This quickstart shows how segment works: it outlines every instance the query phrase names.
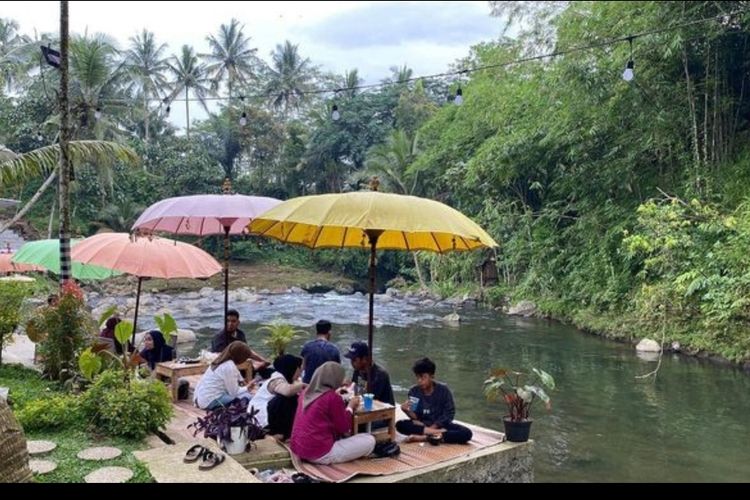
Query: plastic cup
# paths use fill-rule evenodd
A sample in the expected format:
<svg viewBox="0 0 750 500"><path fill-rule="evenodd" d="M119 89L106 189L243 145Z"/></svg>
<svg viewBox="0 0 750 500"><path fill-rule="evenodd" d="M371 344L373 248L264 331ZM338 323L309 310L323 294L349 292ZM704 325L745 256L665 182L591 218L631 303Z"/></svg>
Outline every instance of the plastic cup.
<svg viewBox="0 0 750 500"><path fill-rule="evenodd" d="M411 412L416 412L419 404L419 398L414 396L409 396L410 408Z"/></svg>
<svg viewBox="0 0 750 500"><path fill-rule="evenodd" d="M370 411L373 409L374 395L371 393L367 393L363 395L363 406L365 411Z"/></svg>

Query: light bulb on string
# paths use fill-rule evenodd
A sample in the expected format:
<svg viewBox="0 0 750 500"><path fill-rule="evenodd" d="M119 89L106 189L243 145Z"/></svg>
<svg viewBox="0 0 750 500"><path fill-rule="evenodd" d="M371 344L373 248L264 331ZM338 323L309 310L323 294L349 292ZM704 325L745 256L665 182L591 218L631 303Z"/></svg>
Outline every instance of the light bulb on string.
<svg viewBox="0 0 750 500"><path fill-rule="evenodd" d="M630 57L626 65L626 67L622 74L622 78L627 82L633 81L634 76L634 70L633 51L632 44L633 38L629 37L628 39L630 47Z"/></svg>
<svg viewBox="0 0 750 500"><path fill-rule="evenodd" d="M332 107L331 117L333 121L338 121L341 117L340 113L336 104L335 103Z"/></svg>
<svg viewBox="0 0 750 500"><path fill-rule="evenodd" d="M247 116L246 112L243 111L241 116L239 120L239 124L243 127L247 125Z"/></svg>
<svg viewBox="0 0 750 500"><path fill-rule="evenodd" d="M99 107L97 107L95 111L94 116L97 121L101 119L102 115L101 108Z"/></svg>
<svg viewBox="0 0 750 500"><path fill-rule="evenodd" d="M458 106L462 105L463 101L462 90L460 86L457 88L456 93L454 100L454 104Z"/></svg>

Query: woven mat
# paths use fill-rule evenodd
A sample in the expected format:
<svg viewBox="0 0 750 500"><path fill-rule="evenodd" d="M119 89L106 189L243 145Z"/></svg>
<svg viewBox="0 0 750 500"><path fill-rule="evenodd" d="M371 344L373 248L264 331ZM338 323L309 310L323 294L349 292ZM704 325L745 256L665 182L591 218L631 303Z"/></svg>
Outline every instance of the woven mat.
<svg viewBox="0 0 750 500"><path fill-rule="evenodd" d="M359 474L370 475L385 475L411 471L443 462L466 455L478 450L500 443L505 439L503 434L460 422L472 430L473 434L472 440L463 445L455 444L441 444L436 447L424 442L400 443L401 452L397 457L389 458L364 458L345 463L328 465L315 464L302 460L289 449L293 464L296 470L323 481L330 482L344 482Z"/></svg>

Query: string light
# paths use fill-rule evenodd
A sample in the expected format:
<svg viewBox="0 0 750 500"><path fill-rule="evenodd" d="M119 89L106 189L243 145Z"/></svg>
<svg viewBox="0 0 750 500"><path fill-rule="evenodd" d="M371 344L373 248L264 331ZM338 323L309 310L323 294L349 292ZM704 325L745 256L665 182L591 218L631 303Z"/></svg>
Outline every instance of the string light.
<svg viewBox="0 0 750 500"><path fill-rule="evenodd" d="M332 108L331 117L333 121L338 121L340 118L340 113L336 104L333 104Z"/></svg>
<svg viewBox="0 0 750 500"><path fill-rule="evenodd" d="M633 51L632 42L633 40L632 37L628 39L630 47L630 57L623 72L622 77L626 82L632 81L634 77L634 70Z"/></svg>
<svg viewBox="0 0 750 500"><path fill-rule="evenodd" d="M463 103L463 99L462 90L460 86L460 84L457 90L456 89L456 94L454 100L454 104L458 106L459 106Z"/></svg>
<svg viewBox="0 0 750 500"><path fill-rule="evenodd" d="M247 123L247 115L245 111L243 111L239 121L240 126L244 127Z"/></svg>
<svg viewBox="0 0 750 500"><path fill-rule="evenodd" d="M95 119L98 121L101 119L102 115L101 108L99 107L97 107L94 114Z"/></svg>
<svg viewBox="0 0 750 500"><path fill-rule="evenodd" d="M396 82L392 81L382 81L378 83L357 85L349 87L333 89L322 89L303 91L298 94L303 95L317 95L335 92L373 89L413 82L418 80L422 80L452 77L475 72L511 66L527 62L546 59L613 45L627 41L631 43L636 38L672 31L712 21L719 21L724 26L732 27L730 23L727 23L727 19L750 11L750 9L739 9L732 12L696 20L676 25L653 29L625 36L622 36L585 45L534 56L530 56L509 61L466 69L413 77ZM201 99L195 98L173 99L179 101L221 101L232 100L231 96L209 96ZM272 96L272 93L259 93L247 97L262 99L266 99Z"/></svg>

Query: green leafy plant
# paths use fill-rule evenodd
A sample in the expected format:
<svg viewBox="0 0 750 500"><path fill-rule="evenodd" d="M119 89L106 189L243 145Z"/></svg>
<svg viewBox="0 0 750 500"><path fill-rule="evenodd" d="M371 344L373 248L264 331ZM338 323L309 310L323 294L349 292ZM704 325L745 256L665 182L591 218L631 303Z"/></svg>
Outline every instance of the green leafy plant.
<svg viewBox="0 0 750 500"><path fill-rule="evenodd" d="M166 338L170 339L170 344L172 344L172 336L176 336L178 332L178 327L176 321L169 313L165 313L161 316L155 316L154 320L158 326L160 331Z"/></svg>
<svg viewBox="0 0 750 500"><path fill-rule="evenodd" d="M275 321L271 325L258 328L257 332L268 332L269 337L264 340L265 345L269 346L273 351L275 356L280 356L284 354L285 350L289 343L300 335L306 335L305 331L293 328L293 326L279 321Z"/></svg>
<svg viewBox="0 0 750 500"><path fill-rule="evenodd" d="M64 394L56 394L49 397L35 399L28 402L17 412L18 419L25 431L54 430L76 427L83 427L82 415L80 409L80 398L74 395Z"/></svg>
<svg viewBox="0 0 750 500"><path fill-rule="evenodd" d="M484 393L488 400L493 401L501 398L507 405L509 413L506 417L513 422L529 421L531 405L537 397L545 403L547 410L551 409L551 402L549 397L543 389L540 384L553 391L555 387L555 382L552 376L543 370L532 368L533 376L525 382L529 374L505 369L492 370L490 378L484 381Z"/></svg>
<svg viewBox="0 0 750 500"><path fill-rule="evenodd" d="M21 311L21 306L25 297L29 294L29 288L25 283L19 282L0 282L0 364L2 361L2 349L5 343L5 339L10 337L20 321Z"/></svg>
<svg viewBox="0 0 750 500"><path fill-rule="evenodd" d="M38 347L38 351L42 357L45 374L56 380L64 380L73 377L78 368L77 357L82 350L93 340L97 327L85 306L82 291L72 280L63 286L57 306L40 308L36 317L32 319L37 328L48 333Z"/></svg>
<svg viewBox="0 0 750 500"><path fill-rule="evenodd" d="M93 352L92 348L88 348L82 352L78 360L80 372L89 380L93 380L94 376L100 372L102 368L102 358Z"/></svg>
<svg viewBox="0 0 750 500"><path fill-rule="evenodd" d="M104 324L106 320L113 316L117 313L117 305L111 305L101 313L98 319L98 323L96 324L100 325Z"/></svg>
<svg viewBox="0 0 750 500"><path fill-rule="evenodd" d="M164 384L156 380L132 378L125 380L121 370L107 370L100 375L82 397L82 409L88 420L100 430L111 436L120 436L139 439L164 427L172 417L173 412L171 396Z"/></svg>

